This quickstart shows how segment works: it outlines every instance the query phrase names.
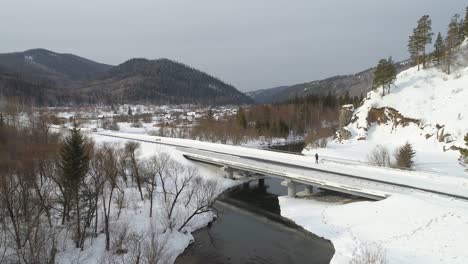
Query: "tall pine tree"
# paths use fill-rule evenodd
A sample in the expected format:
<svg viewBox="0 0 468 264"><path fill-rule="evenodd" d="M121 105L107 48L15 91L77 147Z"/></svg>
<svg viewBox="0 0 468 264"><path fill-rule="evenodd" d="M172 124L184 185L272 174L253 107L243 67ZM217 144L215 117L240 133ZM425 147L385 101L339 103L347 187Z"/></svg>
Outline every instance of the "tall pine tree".
<svg viewBox="0 0 468 264"><path fill-rule="evenodd" d="M444 54L444 41L440 32L439 32L437 36L436 40L434 44L433 58L436 63L437 66L440 66L440 63L443 58Z"/></svg>
<svg viewBox="0 0 468 264"><path fill-rule="evenodd" d="M69 219L71 210L74 210L74 212L76 231L74 239L75 241L76 247L82 247L83 243L83 235L81 221L82 196L80 191L82 183L84 185L84 179L89 169L89 159L90 161L89 153L86 148L85 139L81 134L75 121L70 136L66 138L61 148L60 157L61 155L60 166L63 174L64 202L64 207L63 209L67 219Z"/></svg>
<svg viewBox="0 0 468 264"><path fill-rule="evenodd" d="M393 62L392 58L387 59L381 59L378 64L374 73L373 88L374 89L381 87L382 87L382 96L385 96L385 88L387 87L389 94L391 86L395 84L394 83L396 79L396 69Z"/></svg>
<svg viewBox="0 0 468 264"><path fill-rule="evenodd" d="M241 106L238 110L236 118L238 125L244 129L248 128L247 127L247 121L244 109Z"/></svg>
<svg viewBox="0 0 468 264"><path fill-rule="evenodd" d="M461 43L459 31L459 15L457 14L453 16L449 25L445 42L445 49L446 53L445 56L445 60L447 67L447 74L451 74L451 66L453 62L455 50L460 44Z"/></svg>
<svg viewBox="0 0 468 264"><path fill-rule="evenodd" d="M413 30L413 34L409 37L408 46L408 50L414 62L418 67L418 71L420 69L419 65L422 63L424 69L426 66L426 45L432 43L432 35L433 37L432 28L432 22L429 15L424 15L419 19L417 23L417 27Z"/></svg>
<svg viewBox="0 0 468 264"><path fill-rule="evenodd" d="M393 61L392 57L389 57L386 62L385 65L385 76L384 81L385 79L385 85L387 86L388 92L386 93L390 93L390 89L392 85L394 85L396 78L397 73L396 68Z"/></svg>
<svg viewBox="0 0 468 264"><path fill-rule="evenodd" d="M418 20L418 24L416 30L416 39L417 47L421 50L421 54L423 67L424 69L426 66L426 45L432 43L432 35L433 37L432 28L432 22L429 16L430 15L424 15Z"/></svg>
<svg viewBox="0 0 468 264"><path fill-rule="evenodd" d="M466 7L465 16L464 21L463 19L462 30L464 38L467 38L468 36L468 7Z"/></svg>
<svg viewBox="0 0 468 264"><path fill-rule="evenodd" d="M419 57L420 59L419 53L419 49L417 37L416 29L413 29L413 35L410 35L407 47L408 47L408 51L412 60L414 65L417 65L418 69L419 72L420 68L419 66L420 64Z"/></svg>

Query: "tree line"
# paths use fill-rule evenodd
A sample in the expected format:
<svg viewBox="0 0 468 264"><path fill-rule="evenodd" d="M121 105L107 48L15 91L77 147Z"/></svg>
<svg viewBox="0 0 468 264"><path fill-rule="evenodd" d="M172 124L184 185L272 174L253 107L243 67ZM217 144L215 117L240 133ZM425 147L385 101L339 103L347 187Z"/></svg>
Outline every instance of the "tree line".
<svg viewBox="0 0 468 264"><path fill-rule="evenodd" d="M413 63L418 66L419 71L421 63L423 68L427 67L428 62L434 63L438 67L443 67L447 74L450 74L453 63L455 53L460 45L468 35L468 6L465 12L465 17L461 19L459 14L455 14L451 19L449 23L445 38L442 36L441 32L438 32L433 48L433 52L427 54L426 50L427 46L433 42L432 22L429 15L424 15L418 20L417 27L413 30L413 34L409 36L408 46L408 50L411 56Z"/></svg>
<svg viewBox="0 0 468 264"><path fill-rule="evenodd" d="M461 19L459 14L454 15L450 20L445 38L439 31L435 39L432 52L427 52L427 46L433 42L432 22L429 15L423 15L417 22L417 26L413 29L413 33L409 37L407 46L411 61L413 65L418 67L418 72L421 68L426 69L429 65L433 65L444 70L447 74L451 74L455 60L455 56L460 46L468 35L468 6L465 12L465 17ZM385 89L387 89L387 94L391 92L391 88L396 80L396 71L392 57L380 60L376 68L373 83L373 89L381 88L383 97L385 94Z"/></svg>
<svg viewBox="0 0 468 264"><path fill-rule="evenodd" d="M363 98L357 96L351 97L347 91L344 96L337 96L329 92L326 96L313 94L303 97L296 97L287 101L273 104L257 105L239 108L236 115L232 116L227 116L220 120L215 120L210 114L196 125L190 133L190 137L196 139L217 142L237 144L245 143L251 140L256 140L263 138L268 141L274 138L301 137L307 137L309 141L314 141L321 138L332 136L338 127L339 111L342 105L347 104L359 105Z"/></svg>

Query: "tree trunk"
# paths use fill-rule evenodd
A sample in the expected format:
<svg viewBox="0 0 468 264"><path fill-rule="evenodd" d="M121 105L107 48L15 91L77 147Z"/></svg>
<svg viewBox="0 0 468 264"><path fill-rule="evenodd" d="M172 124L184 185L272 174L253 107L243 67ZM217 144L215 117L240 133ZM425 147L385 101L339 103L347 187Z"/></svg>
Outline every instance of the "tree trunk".
<svg viewBox="0 0 468 264"><path fill-rule="evenodd" d="M143 201L144 199L142 191L141 182L139 172L137 165L136 160L133 156L132 159L132 161L134 169L134 175L136 179L137 184L141 199Z"/></svg>
<svg viewBox="0 0 468 264"><path fill-rule="evenodd" d="M76 235L76 240L75 242L76 248L80 248L81 236L81 219L79 201L78 195L77 193L75 198L76 212L76 222L77 226Z"/></svg>
<svg viewBox="0 0 468 264"><path fill-rule="evenodd" d="M105 242L106 242L105 246L105 250L108 251L110 250L110 242L109 225L109 218L106 213L104 217L105 221L105 232L106 238Z"/></svg>
<svg viewBox="0 0 468 264"><path fill-rule="evenodd" d="M420 66L419 55L419 51L417 48L416 53L416 63L418 67L418 72L420 70Z"/></svg>
<svg viewBox="0 0 468 264"><path fill-rule="evenodd" d="M150 194L150 211L149 215L150 219L152 217L153 209L153 197L154 187L154 183L152 183Z"/></svg>
<svg viewBox="0 0 468 264"><path fill-rule="evenodd" d="M426 54L425 56L426 47L427 46L423 45L422 58L423 68L426 68Z"/></svg>
<svg viewBox="0 0 468 264"><path fill-rule="evenodd" d="M95 197L95 209L96 213L95 218L95 222L94 231L95 237L99 236L97 235L98 233L97 229L98 225L98 200L99 198L97 194Z"/></svg>

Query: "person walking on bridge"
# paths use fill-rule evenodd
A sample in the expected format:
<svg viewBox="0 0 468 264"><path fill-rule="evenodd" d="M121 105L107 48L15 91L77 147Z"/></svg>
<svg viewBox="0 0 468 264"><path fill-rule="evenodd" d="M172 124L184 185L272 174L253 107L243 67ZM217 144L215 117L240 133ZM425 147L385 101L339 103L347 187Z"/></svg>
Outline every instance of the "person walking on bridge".
<svg viewBox="0 0 468 264"><path fill-rule="evenodd" d="M316 164L318 164L319 156L317 152L315 155L315 160Z"/></svg>

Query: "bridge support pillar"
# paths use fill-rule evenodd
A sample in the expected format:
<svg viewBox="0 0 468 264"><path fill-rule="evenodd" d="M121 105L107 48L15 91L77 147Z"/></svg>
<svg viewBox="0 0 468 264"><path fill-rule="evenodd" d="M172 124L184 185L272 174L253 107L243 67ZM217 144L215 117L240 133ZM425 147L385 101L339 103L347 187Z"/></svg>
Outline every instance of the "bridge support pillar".
<svg viewBox="0 0 468 264"><path fill-rule="evenodd" d="M225 165L222 169L225 173L225 177L229 179L234 179L234 170L226 166Z"/></svg>
<svg viewBox="0 0 468 264"><path fill-rule="evenodd" d="M296 183L290 180L285 181L287 182L288 193L288 197L295 198L296 196Z"/></svg>
<svg viewBox="0 0 468 264"><path fill-rule="evenodd" d="M259 179L258 181L258 185L260 188L264 188L265 186L265 180L263 179Z"/></svg>
<svg viewBox="0 0 468 264"><path fill-rule="evenodd" d="M306 185L304 190L304 194L307 195L312 195L313 191L313 186Z"/></svg>

